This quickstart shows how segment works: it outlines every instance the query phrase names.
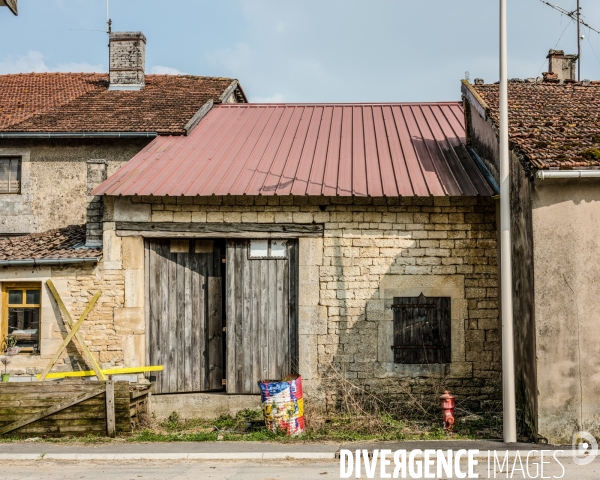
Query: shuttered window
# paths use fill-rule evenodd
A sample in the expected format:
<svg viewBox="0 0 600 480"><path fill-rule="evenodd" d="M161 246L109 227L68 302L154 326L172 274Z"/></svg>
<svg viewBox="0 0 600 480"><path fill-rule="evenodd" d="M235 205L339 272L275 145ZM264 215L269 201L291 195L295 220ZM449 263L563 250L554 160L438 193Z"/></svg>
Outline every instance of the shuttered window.
<svg viewBox="0 0 600 480"><path fill-rule="evenodd" d="M21 158L14 158L0 157L0 194L12 193L17 194L21 191Z"/></svg>
<svg viewBox="0 0 600 480"><path fill-rule="evenodd" d="M392 307L394 314L394 343L392 347L394 354L394 363L403 364L431 364L450 363L451 347L451 334L450 329L451 311L450 307L451 303L449 297L426 297L422 294L418 297L394 297Z"/></svg>

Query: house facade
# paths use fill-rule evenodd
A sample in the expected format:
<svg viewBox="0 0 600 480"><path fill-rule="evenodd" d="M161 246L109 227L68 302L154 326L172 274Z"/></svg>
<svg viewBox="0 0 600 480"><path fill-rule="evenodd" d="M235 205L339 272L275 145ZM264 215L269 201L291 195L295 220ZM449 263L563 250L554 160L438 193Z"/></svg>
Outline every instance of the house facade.
<svg viewBox="0 0 600 480"><path fill-rule="evenodd" d="M244 94L237 80L224 78L144 74L146 37L139 32L115 32L110 37L111 53L109 74L56 73L0 75L0 210L3 214L0 220L0 238L47 231L68 226L86 223L88 216L97 216L98 205L90 195L91 190L123 165L158 135L186 135L198 122L213 103L246 102Z"/></svg>
<svg viewBox="0 0 600 480"><path fill-rule="evenodd" d="M569 442L578 430L600 435L600 377L597 359L599 344L596 308L598 301L596 286L600 280L595 259L600 249L598 230L600 214L597 173L600 163L600 129L598 122L597 106L600 99L600 84L596 82L577 83L569 78L561 80L552 71L541 81L512 81L509 85L509 110L511 153L511 192L515 337L517 395L523 420L534 437L557 443ZM498 86L463 82L463 95L467 117L468 142L497 177L498 167ZM550 65L565 57L571 71L573 58L551 51Z"/></svg>
<svg viewBox="0 0 600 480"><path fill-rule="evenodd" d="M313 105L214 105L187 136L159 136L90 194L103 199L102 254L96 264L51 266L45 270L6 263L1 275L27 282L52 280L74 314L83 310L94 291L104 292L82 329L103 368L164 364L165 370L147 375L155 385L155 407L169 413L178 405L182 414L202 414L202 406L213 394L224 404L242 394L256 401L257 380L301 373L309 399L333 407L341 401L335 382L336 377L400 401L417 396L432 397L447 387L457 394L463 407L473 412L497 408L501 397L495 200L483 166L466 150L462 106L456 102L431 104ZM41 367L44 358L17 358L25 373ZM49 297L41 313L60 322ZM79 357L74 353L61 368L78 368ZM60 328L54 326L51 335L60 342ZM42 357L53 351L42 344Z"/></svg>

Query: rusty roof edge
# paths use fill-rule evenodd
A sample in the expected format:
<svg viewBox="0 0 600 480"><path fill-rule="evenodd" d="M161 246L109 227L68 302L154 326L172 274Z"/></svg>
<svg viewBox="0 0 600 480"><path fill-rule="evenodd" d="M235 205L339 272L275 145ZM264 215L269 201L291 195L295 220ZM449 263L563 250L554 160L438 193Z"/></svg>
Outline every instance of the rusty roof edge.
<svg viewBox="0 0 600 480"><path fill-rule="evenodd" d="M474 105L478 112L485 121L490 117L489 115L490 107L485 101L467 80L461 80L461 93L467 98L470 103Z"/></svg>
<svg viewBox="0 0 600 480"><path fill-rule="evenodd" d="M208 113L212 108L215 102L210 98L206 103L204 103L200 109L193 116L184 127L185 135L189 135L191 132Z"/></svg>

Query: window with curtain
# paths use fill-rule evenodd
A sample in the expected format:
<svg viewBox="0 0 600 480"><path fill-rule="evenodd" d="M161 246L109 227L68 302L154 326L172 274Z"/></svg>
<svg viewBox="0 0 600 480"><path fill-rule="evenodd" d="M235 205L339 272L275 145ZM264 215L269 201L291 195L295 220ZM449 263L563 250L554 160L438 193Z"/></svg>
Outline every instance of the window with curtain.
<svg viewBox="0 0 600 480"><path fill-rule="evenodd" d="M11 157L12 158L4 157L0 157L0 194L17 194L21 193L21 158Z"/></svg>

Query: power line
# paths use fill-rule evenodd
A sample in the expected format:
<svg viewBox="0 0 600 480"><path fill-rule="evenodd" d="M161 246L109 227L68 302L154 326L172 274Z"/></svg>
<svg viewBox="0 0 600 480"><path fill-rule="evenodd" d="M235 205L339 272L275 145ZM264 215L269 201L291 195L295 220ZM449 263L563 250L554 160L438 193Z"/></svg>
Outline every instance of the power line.
<svg viewBox="0 0 600 480"><path fill-rule="evenodd" d="M569 17L574 21L577 22L577 10L569 11L559 6L550 3L544 0L539 0L543 3L547 5L565 15ZM598 30L591 26L580 18L582 17L580 14L579 22L586 27L592 31L596 33L600 34L600 30Z"/></svg>
<svg viewBox="0 0 600 480"><path fill-rule="evenodd" d="M577 8L573 11L569 11L559 6L552 4L545 0L539 0L544 4L558 11L562 14L568 17L577 23L577 45L578 51L577 55L578 63L577 61L578 73L578 81L581 81L581 40L584 38L581 34L581 26L583 25L590 30L600 34L600 31L592 27L586 22L582 19L580 3L580 0L577 0Z"/></svg>
<svg viewBox="0 0 600 480"><path fill-rule="evenodd" d="M571 23L567 23L556 44L554 47L555 50L558 46L567 29L572 25ZM539 75L544 67L544 63L545 65L547 63L545 59L541 66L536 75L536 76Z"/></svg>

